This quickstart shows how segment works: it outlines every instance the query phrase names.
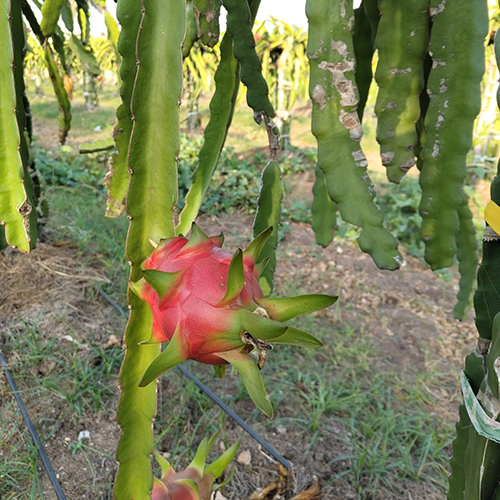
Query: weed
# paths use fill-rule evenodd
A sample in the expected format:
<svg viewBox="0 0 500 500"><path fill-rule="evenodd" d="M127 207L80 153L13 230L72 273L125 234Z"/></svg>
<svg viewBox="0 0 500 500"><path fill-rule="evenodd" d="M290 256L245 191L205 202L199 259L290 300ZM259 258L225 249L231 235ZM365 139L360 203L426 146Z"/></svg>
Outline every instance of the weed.
<svg viewBox="0 0 500 500"><path fill-rule="evenodd" d="M47 185L72 187L91 186L104 192L103 181L106 170L106 156L102 154L95 154L81 155L76 152L69 146L62 146L49 151L38 147L34 147L32 152L35 161L35 165L43 180Z"/></svg>
<svg viewBox="0 0 500 500"><path fill-rule="evenodd" d="M20 432L15 422L19 420L17 408L13 407L13 401L3 407L0 413L0 421L4 423L0 428L0 499L5 500L30 500L40 497L41 491L38 473L38 453L27 432ZM29 489L25 486L29 484Z"/></svg>
<svg viewBox="0 0 500 500"><path fill-rule="evenodd" d="M63 340L56 338L43 338L36 323L23 322L23 327L13 331L7 330L4 335L6 353L13 352L22 353L23 363L16 364L14 370L18 379L23 379L23 386L28 387L26 394L33 402L35 394L40 398L46 397L44 390L55 395L78 416L90 410L95 411L106 409L108 400L115 394L116 377L124 353L118 348L110 348L105 350L100 346L89 344L81 344L76 341ZM42 362L49 368L41 379L33 368L39 366Z"/></svg>
<svg viewBox="0 0 500 500"><path fill-rule="evenodd" d="M396 491L397 487L405 482L423 482L439 491L445 491L447 463L449 459L449 449L453 434L453 426L430 414L428 408L436 402L424 388L427 382L437 383L439 376L435 369L420 375L410 374L406 376L391 371L374 369L377 359L384 356L372 339L344 324L334 330L316 321L314 330L317 337L327 342L321 351L298 356L291 348L281 348L272 353L272 365L276 376L271 378L273 385L272 397L279 408L279 394L295 407L294 418L278 418L279 422L289 427L299 426L310 435L310 449L314 450L314 441L328 437L329 422L337 422L344 431L339 435L349 453L335 457L333 462L348 461L349 468L332 477L331 484L346 475L361 499L375 499L377 491ZM295 322L298 328L311 328L300 319ZM310 362L314 362L314 370L310 369ZM309 452L305 451L304 461Z"/></svg>

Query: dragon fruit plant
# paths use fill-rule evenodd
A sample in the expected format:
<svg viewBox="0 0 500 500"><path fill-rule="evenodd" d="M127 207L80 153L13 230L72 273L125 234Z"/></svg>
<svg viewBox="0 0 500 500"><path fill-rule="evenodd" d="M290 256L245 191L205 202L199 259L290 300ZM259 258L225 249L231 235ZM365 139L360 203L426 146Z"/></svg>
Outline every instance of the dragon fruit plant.
<svg viewBox="0 0 500 500"><path fill-rule="evenodd" d="M222 248L223 236L208 237L197 224L193 223L189 239L179 236L160 241L150 256L142 263L142 278L130 285L137 296L148 303L152 312L152 334L148 344L168 341L168 345L147 369L140 383L144 387L161 374L185 360L192 359L213 366L220 377L224 376L226 364L231 364L239 373L250 396L258 408L270 418L273 414L273 409L266 393L260 372L272 343L311 347L321 347L321 342L307 333L286 325L284 322L300 315L322 309L333 304L338 297L318 294L289 298L265 298L258 281L268 259L257 262L262 249L273 231L272 226L257 236L245 251L238 249L233 256ZM254 350L258 353L258 362L249 353Z"/></svg>
<svg viewBox="0 0 500 500"><path fill-rule="evenodd" d="M151 493L151 500L210 500L212 493L226 484L231 480L232 474L222 483L215 485L215 481L223 472L234 457L239 447L239 441L229 448L214 462L210 466L205 465L208 454L218 434L216 434L211 438L204 438L200 444L193 460L187 468L179 472L175 472L171 465L162 455L155 453L155 457L162 470L162 475L161 479L154 478L153 489Z"/></svg>

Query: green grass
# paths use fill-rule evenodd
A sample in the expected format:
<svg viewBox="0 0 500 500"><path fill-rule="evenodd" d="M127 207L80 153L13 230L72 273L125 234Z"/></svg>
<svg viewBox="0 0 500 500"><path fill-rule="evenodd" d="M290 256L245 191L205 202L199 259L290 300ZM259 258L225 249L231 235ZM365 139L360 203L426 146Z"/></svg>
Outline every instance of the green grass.
<svg viewBox="0 0 500 500"><path fill-rule="evenodd" d="M18 427L19 415L13 422L12 415L18 415L17 407L14 407L15 403L13 401L4 407L0 414L0 420L3 424L0 428L0 499L5 500L28 500L38 498L40 491L40 480L38 474L38 454L27 431L22 430ZM26 484L31 484L28 490Z"/></svg>
<svg viewBox="0 0 500 500"><path fill-rule="evenodd" d="M110 282L102 286L103 290L112 296L125 308L123 300L125 296L128 276L128 266L125 256L125 242L128 225L128 221L124 215L117 219L109 219L104 216L106 208L106 195L92 187L71 188L62 186L53 186L48 189L46 195L49 203L50 215L47 230L49 236L52 241L70 241L76 244L82 256L81 264L85 266L96 264L102 267Z"/></svg>
<svg viewBox="0 0 500 500"><path fill-rule="evenodd" d="M62 428L68 420L75 422L83 418L110 410L110 402L115 401L118 371L123 357L123 350L119 347L104 348L92 339L78 341L68 322L69 338L49 337L38 328L37 321L23 321L17 328L4 330L2 351L10 358L9 367L14 376L22 398L32 415L35 407L37 416L44 415L34 421L43 444ZM39 474L38 453L33 444L12 397L12 402L2 405L0 418L0 499L33 500L43 498ZM85 450L85 445L78 441L68 443L74 453ZM48 367L48 372L42 376L38 372L40 365Z"/></svg>
<svg viewBox="0 0 500 500"><path fill-rule="evenodd" d="M419 377L416 373L404 376L391 370L375 368L384 354L366 332L354 330L349 324L338 325L333 331L330 325L316 321L313 325L315 334L324 343L324 347L316 352L308 351L297 356L297 350L278 348L273 353L273 367L284 380L293 381L289 389L297 382L308 388L308 392L299 392L294 398L300 418L286 420L287 425L298 425L307 433L321 437L327 434L324 430L330 420L339 423L344 431L342 439L351 452L334 460L349 460L350 469L339 473L349 479L361 498L374 498L378 489L390 490L401 481L424 482L442 491L446 490L446 474L450 445L453 435L453 426L448 422L437 421L428 409L435 403L424 388L424 384L435 385L439 383L440 374L434 369ZM307 330L310 326L302 320L297 322L299 327ZM279 377L272 377L272 383L276 393ZM280 388L285 400L291 396L287 390ZM331 485L340 478L338 474L331 477Z"/></svg>
<svg viewBox="0 0 500 500"><path fill-rule="evenodd" d="M300 321L296 325L305 329L312 326L316 335L324 341L324 348L317 351L278 346L270 355L263 376L277 414L273 421L263 421L255 409L244 418L262 432L275 432L279 426L284 426L293 438L295 445L304 447L301 465L306 466L322 441L335 438L345 453L331 458L327 465L334 471L327 483L332 485L339 481L348 481L355 489L360 499L375 499L376 495L403 494L406 483L422 483L438 492L446 492L448 463L453 430L453 424L439 419L428 409L437 403L425 389L425 385L439 386L441 374L435 369L421 375L414 373L406 375L390 370L375 368L384 354L368 336L344 323L332 329L325 321ZM225 427L229 419L219 410L214 408L206 396L174 370L163 377L163 383L175 388L167 400L161 398L158 417L155 423L157 448L172 453L176 465L185 466L191 458L191 451L201 436ZM237 410L248 397L240 382L231 378L225 383L218 380L209 367L190 365L196 374L217 393L230 382L231 391L222 389L225 402ZM338 434L331 433L332 424L341 430ZM336 467L338 462L347 462L348 466Z"/></svg>
<svg viewBox="0 0 500 500"><path fill-rule="evenodd" d="M115 393L113 386L117 380L117 373L124 355L120 348L112 347L106 350L97 343L80 341L68 322L68 335L64 340L58 337L49 337L43 336L36 322L23 321L22 325L13 330L8 329L4 334L4 352L22 353L22 359L11 365L20 386L31 387L33 377L37 378L34 371L42 362L49 370L35 385L34 394L30 394L30 389L26 389L23 397L33 402L36 398L47 396L37 391L44 390L55 395L57 400L62 401L63 409L59 418L68 410L79 416L89 412L95 412L105 409L108 401Z"/></svg>

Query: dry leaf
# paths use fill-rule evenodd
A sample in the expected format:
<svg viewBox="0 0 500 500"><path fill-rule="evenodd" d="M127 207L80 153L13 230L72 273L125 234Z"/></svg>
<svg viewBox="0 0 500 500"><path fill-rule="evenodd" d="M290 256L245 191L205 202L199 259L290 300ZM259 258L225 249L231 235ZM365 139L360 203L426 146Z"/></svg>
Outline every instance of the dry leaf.
<svg viewBox="0 0 500 500"><path fill-rule="evenodd" d="M302 492L292 497L290 500L312 500L320 498L320 493L319 480L317 476L313 476L313 486Z"/></svg>

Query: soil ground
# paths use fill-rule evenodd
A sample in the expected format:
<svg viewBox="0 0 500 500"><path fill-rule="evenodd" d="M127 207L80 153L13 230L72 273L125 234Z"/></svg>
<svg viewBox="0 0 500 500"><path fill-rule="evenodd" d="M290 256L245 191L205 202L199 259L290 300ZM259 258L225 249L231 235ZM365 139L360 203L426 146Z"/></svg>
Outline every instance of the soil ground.
<svg viewBox="0 0 500 500"><path fill-rule="evenodd" d="M429 409L437 420L455 422L459 397L458 375L465 355L474 348L476 335L471 314L462 322L454 321L452 309L457 286L455 277L445 283L413 257L407 255L405 264L398 272L382 272L353 243L333 244L324 250L315 245L313 232L308 225L292 223L281 244L276 273L276 291L294 285L300 293L324 292L339 295L338 304L316 315L316 321L331 326L333 340L336 323L348 323L358 335L370 335L384 354L374 361L373 372L388 370L413 374L437 368L440 374L439 383L426 387L433 402ZM105 278L101 268L84 266L78 250L69 242L42 243L30 256L9 249L0 258L0 330L28 336L29 325L35 325L40 334L39 345L45 345L53 339L99 366L104 360L95 346L119 353L124 320L96 291ZM114 455L120 431L115 422L118 388L105 396L105 407L95 411L81 411L80 416L68 411L68 401L42 383L61 369L57 361L40 356L39 362L26 368L23 352L16 351L11 337L1 336L0 343L16 381L68 500L111 498L111 484L117 468ZM343 428L333 419L329 419L312 445L309 436L278 426L256 424L257 431L295 466L290 476L267 495L255 493L281 477L276 463L262 448L229 419L226 424L225 438L229 444L242 437L241 451L250 451L236 463L234 478L224 492L227 499L283 499L310 488L300 499L324 498L329 500L359 498L358 492L342 472L349 468L349 449ZM234 215L220 218L208 217L201 221L205 230L212 235L224 230L226 238L225 247L232 249L250 240L251 218ZM10 436L8 446L13 447L29 439L4 376L0 380L0 408L3 430ZM424 499L442 498L442 494L423 482L402 483L391 494L382 488L372 500L393 498ZM175 406L175 387L186 383L180 374L174 373L160 383L160 400ZM44 500L56 499L40 463L34 463L39 471ZM248 398L241 398L231 406L246 420L251 415L252 406ZM283 422L294 414L293 402L283 398L279 405L279 416ZM231 378L213 390L220 393L236 390L236 383ZM191 369L202 378L207 371L191 364ZM78 441L80 431L89 431L90 436ZM54 379L64 387L65 378ZM7 455L7 448L2 446L0 455ZM112 369L111 382L117 374ZM329 484L333 476L340 478ZM299 390L309 390L296 384Z"/></svg>

